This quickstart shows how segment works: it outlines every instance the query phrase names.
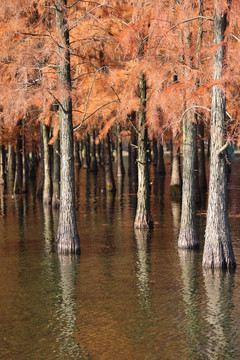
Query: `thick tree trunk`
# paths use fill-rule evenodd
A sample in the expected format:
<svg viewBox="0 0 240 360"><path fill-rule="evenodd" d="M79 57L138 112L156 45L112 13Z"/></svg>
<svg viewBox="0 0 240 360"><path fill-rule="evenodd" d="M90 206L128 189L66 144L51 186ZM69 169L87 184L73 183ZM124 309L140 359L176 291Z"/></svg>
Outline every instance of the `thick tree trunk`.
<svg viewBox="0 0 240 360"><path fill-rule="evenodd" d="M197 131L196 124L189 118L184 119L183 130L184 137L183 142L183 176L182 199L181 218L181 222L180 231L178 239L178 247L181 248L189 249L198 247L199 245L196 226L195 195L195 170L196 148L196 141Z"/></svg>
<svg viewBox="0 0 240 360"><path fill-rule="evenodd" d="M104 142L104 164L105 182L105 186L106 192L115 192L116 188L115 189L115 184L113 175L112 166L112 161L111 150L110 137L109 132Z"/></svg>
<svg viewBox="0 0 240 360"><path fill-rule="evenodd" d="M53 187L52 196L52 205L54 208L58 208L59 206L60 186L60 149L59 136L55 141L53 145L53 158L52 165L53 163L52 169L53 167L52 178L52 189Z"/></svg>
<svg viewBox="0 0 240 360"><path fill-rule="evenodd" d="M128 172L130 189L132 192L132 190L136 191L138 182L138 177L137 158L137 140L136 136L135 131L131 133L131 142L129 143L128 150Z"/></svg>
<svg viewBox="0 0 240 360"><path fill-rule="evenodd" d="M143 73L140 73L139 86L139 114L138 137L138 157L137 161L138 167L138 180L137 203L137 207L134 225L134 228L148 228L153 227L153 221L150 212L150 205L149 182L148 166L147 145L147 130L145 124L146 98L146 81Z"/></svg>
<svg viewBox="0 0 240 360"><path fill-rule="evenodd" d="M92 127L91 131L90 140L90 163L89 170L94 172L98 171L97 161L96 156L96 152L95 135L95 131Z"/></svg>
<svg viewBox="0 0 240 360"><path fill-rule="evenodd" d="M163 146L158 138L157 147L158 154L157 159L157 167L156 169L158 174L163 175L165 175L165 170L164 159L164 155Z"/></svg>
<svg viewBox="0 0 240 360"><path fill-rule="evenodd" d="M75 199L74 163L73 144L72 108L71 87L70 61L69 40L69 34L66 10L67 0L56 0L55 3L57 26L57 30L59 35L58 54L59 54L58 78L62 90L61 95L61 105L59 111L60 143L60 151L61 155L60 168L61 185L60 186L60 208L58 229L56 238L59 253L70 254L80 254L80 243L77 228L76 218Z"/></svg>
<svg viewBox="0 0 240 360"><path fill-rule="evenodd" d="M204 139L204 126L202 122L200 121L198 124L198 133L199 137L198 142L198 167L199 185L201 192L202 192L206 193L207 189L206 171L205 158Z"/></svg>
<svg viewBox="0 0 240 360"><path fill-rule="evenodd" d="M46 124L41 124L42 128L43 139L44 159L44 177L43 198L43 205L47 205L51 204L52 197L51 190L51 161L50 146L48 145L49 139L49 128Z"/></svg>
<svg viewBox="0 0 240 360"><path fill-rule="evenodd" d="M117 158L117 177L124 177L125 173L125 171L123 163L122 146L122 142L119 136L120 132L120 126L118 122L117 124L116 144Z"/></svg>
<svg viewBox="0 0 240 360"><path fill-rule="evenodd" d="M172 160L171 173L170 190L170 194L174 196L179 196L181 195L182 187L181 168L180 167L180 157L179 153L180 151L179 147L174 140L173 142L172 140Z"/></svg>
<svg viewBox="0 0 240 360"><path fill-rule="evenodd" d="M225 131L225 117L226 109L225 96L222 87L215 85L212 90L211 132L210 176L206 232L205 233L205 241L203 257L203 267L208 268L234 268L236 265L231 240L228 216L227 199L227 192L226 155L226 150L221 149L224 143ZM217 0L215 0L214 35L214 43L219 44L223 42L226 29L226 15L219 12ZM213 80L221 79L223 70L225 54L225 46L222 44L218 46L214 59Z"/></svg>

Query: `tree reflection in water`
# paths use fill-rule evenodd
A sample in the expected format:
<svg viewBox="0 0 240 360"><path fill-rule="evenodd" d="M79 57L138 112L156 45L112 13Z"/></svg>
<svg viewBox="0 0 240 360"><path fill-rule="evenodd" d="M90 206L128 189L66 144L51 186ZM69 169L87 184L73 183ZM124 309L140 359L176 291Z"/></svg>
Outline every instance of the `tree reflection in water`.
<svg viewBox="0 0 240 360"><path fill-rule="evenodd" d="M218 270L213 271L204 269L203 273L206 293L207 297L207 311L206 318L209 328L207 342L205 346L208 358L213 359L239 359L239 354L237 348L234 344L234 337L232 313L234 307L233 302L233 293L235 277L233 273L225 272Z"/></svg>

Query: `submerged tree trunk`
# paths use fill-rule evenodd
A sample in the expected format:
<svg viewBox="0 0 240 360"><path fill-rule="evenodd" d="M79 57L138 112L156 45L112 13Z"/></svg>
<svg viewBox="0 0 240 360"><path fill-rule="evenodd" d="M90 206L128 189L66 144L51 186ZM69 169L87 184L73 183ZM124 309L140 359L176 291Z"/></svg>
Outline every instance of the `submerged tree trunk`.
<svg viewBox="0 0 240 360"><path fill-rule="evenodd" d="M76 218L75 199L74 163L73 144L72 108L71 87L70 59L69 42L69 34L66 10L67 0L56 0L55 5L57 25L57 29L59 37L58 52L59 56L58 75L61 91L61 105L59 111L60 143L60 152L61 154L60 169L61 184L60 189L60 208L58 229L56 239L59 253L70 254L80 254L80 243L77 228Z"/></svg>
<svg viewBox="0 0 240 360"><path fill-rule="evenodd" d="M18 194L22 193L22 153L21 155L22 149L22 140L20 134L20 133L17 134L16 149L16 165L15 176L13 192L14 194Z"/></svg>
<svg viewBox="0 0 240 360"><path fill-rule="evenodd" d="M206 231L205 234L205 241L203 257L203 267L208 268L234 268L236 265L231 240L228 216L227 199L227 184L226 161L226 143L224 147L225 129L225 124L226 102L224 92L221 86L215 85L212 90L211 130L210 176ZM219 44L223 42L226 29L226 14L222 14L219 10L218 5L218 0L215 0L214 35L214 43ZM224 65L225 53L225 44L220 44L217 49L214 57L213 74L213 80L221 79Z"/></svg>
<svg viewBox="0 0 240 360"><path fill-rule="evenodd" d="M95 135L95 131L92 127L91 131L90 140L90 163L89 170L94 172L98 171L97 161L96 156L96 152Z"/></svg>
<svg viewBox="0 0 240 360"><path fill-rule="evenodd" d="M195 193L195 170L196 148L196 138L197 134L196 129L196 124L189 118L184 119L183 129L184 138L183 143L183 176L182 199L181 218L181 222L180 231L178 239L178 248L195 248L199 246L197 231L196 226Z"/></svg>
<svg viewBox="0 0 240 360"><path fill-rule="evenodd" d="M179 156L180 149L178 145L177 145L175 141L172 141L172 160L171 173L170 190L170 194L174 196L179 196L181 195L182 187L181 170L180 167L180 154Z"/></svg>
<svg viewBox="0 0 240 360"><path fill-rule="evenodd" d="M124 177L125 173L125 171L123 163L122 146L122 142L119 136L120 136L120 126L118 122L117 125L117 131L116 138L117 138L116 142L117 160L117 177Z"/></svg>
<svg viewBox="0 0 240 360"><path fill-rule="evenodd" d="M42 128L43 139L44 159L44 177L43 198L43 204L48 205L50 204L52 199L51 192L51 163L50 146L48 145L49 139L49 128L46 124L41 124Z"/></svg>
<svg viewBox="0 0 240 360"><path fill-rule="evenodd" d="M115 192L116 188L115 189L115 184L113 175L112 166L112 161L111 150L110 137L109 133L108 133L104 142L104 164L105 182L105 186L106 192Z"/></svg>
<svg viewBox="0 0 240 360"><path fill-rule="evenodd" d="M158 138L157 147L158 154L157 159L157 173L161 175L165 175L165 172L164 157L163 144L161 143L159 139Z"/></svg>
<svg viewBox="0 0 240 360"><path fill-rule="evenodd" d="M134 225L135 228L148 228L153 227L153 221L150 212L150 205L149 182L148 166L147 143L147 131L145 123L146 99L146 81L143 73L140 73L139 86L139 113L138 136L138 157L137 161L138 167L138 180L137 203L137 207Z"/></svg>
<svg viewBox="0 0 240 360"><path fill-rule="evenodd" d="M0 185L4 185L5 183L6 174L5 173L5 149L4 145L0 145Z"/></svg>
<svg viewBox="0 0 240 360"><path fill-rule="evenodd" d="M52 176L52 205L54 208L58 208L59 206L60 185L60 149L59 136L58 136L53 145L53 154L52 169L53 167Z"/></svg>

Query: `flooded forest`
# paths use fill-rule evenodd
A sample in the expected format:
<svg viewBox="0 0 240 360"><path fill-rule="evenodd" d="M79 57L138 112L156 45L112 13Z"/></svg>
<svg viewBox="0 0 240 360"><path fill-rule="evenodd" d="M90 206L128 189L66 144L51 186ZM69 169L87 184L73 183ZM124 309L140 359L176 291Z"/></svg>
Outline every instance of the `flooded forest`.
<svg viewBox="0 0 240 360"><path fill-rule="evenodd" d="M0 3L0 296L0 358L4 360L77 360L240 359L240 277L239 273L240 255L240 134L239 119L240 97L239 85L240 79L239 53L240 49L240 4L238 0L172 0L150 1L11 0Z"/></svg>

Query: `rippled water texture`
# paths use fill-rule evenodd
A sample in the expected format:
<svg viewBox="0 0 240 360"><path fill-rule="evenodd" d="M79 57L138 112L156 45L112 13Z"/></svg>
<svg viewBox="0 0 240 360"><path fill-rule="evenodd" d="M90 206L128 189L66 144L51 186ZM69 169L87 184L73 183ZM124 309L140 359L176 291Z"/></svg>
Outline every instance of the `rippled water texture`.
<svg viewBox="0 0 240 360"><path fill-rule="evenodd" d="M166 158L167 175L165 179L155 174L151 164L151 207L155 225L154 231L133 231L136 196L129 187L127 175L123 185L118 184L116 197L104 197L102 174L100 170L97 176L82 169L77 172L77 214L82 253L81 258L59 257L55 252L54 239L57 223L57 212L50 209L44 209L34 196L15 198L5 195L0 198L0 359L13 360L104 359L108 360L201 359L240 359L240 210L240 158L234 159L229 188L229 207L232 237L238 267L235 274L212 273L203 271L201 265L202 252L186 253L177 249L177 239L180 217L180 203L169 199L169 159ZM199 209L198 222L203 243L205 209Z"/></svg>

